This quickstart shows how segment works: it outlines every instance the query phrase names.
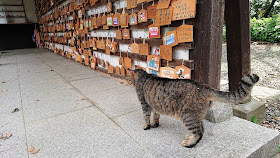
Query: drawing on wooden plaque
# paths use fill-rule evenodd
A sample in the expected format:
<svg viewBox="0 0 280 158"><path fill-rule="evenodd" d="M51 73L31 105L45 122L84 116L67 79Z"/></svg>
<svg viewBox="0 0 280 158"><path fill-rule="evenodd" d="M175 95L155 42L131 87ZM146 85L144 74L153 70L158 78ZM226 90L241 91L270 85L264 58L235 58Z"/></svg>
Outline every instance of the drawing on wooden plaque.
<svg viewBox="0 0 280 158"><path fill-rule="evenodd" d="M164 9L168 8L171 0L159 0L158 5L157 3L157 8L155 9Z"/></svg>
<svg viewBox="0 0 280 158"><path fill-rule="evenodd" d="M165 9L157 10L156 13L155 25L160 26L165 25L169 25L171 24L173 9L172 7L167 8L169 9Z"/></svg>
<svg viewBox="0 0 280 158"><path fill-rule="evenodd" d="M176 70L177 78L182 79L191 79L191 69L187 68L189 67L183 66L176 66L175 68Z"/></svg>
<svg viewBox="0 0 280 158"><path fill-rule="evenodd" d="M131 13L129 16L129 21L130 25L137 25L138 24L137 20L138 22L137 18L137 14L135 13Z"/></svg>
<svg viewBox="0 0 280 158"><path fill-rule="evenodd" d="M160 38L160 26L156 26L155 24L152 24L148 26L149 36L149 38Z"/></svg>
<svg viewBox="0 0 280 158"><path fill-rule="evenodd" d="M148 18L147 17L147 10L142 9L142 11L141 9L138 13L138 21L139 23L146 22L147 22Z"/></svg>
<svg viewBox="0 0 280 158"><path fill-rule="evenodd" d="M113 18L113 26L119 26L119 23L120 13L118 13L114 15Z"/></svg>
<svg viewBox="0 0 280 158"><path fill-rule="evenodd" d="M172 4L173 9L174 7L173 14L172 20L174 21L177 20L186 19L195 18L196 10L196 6L197 0L179 0L173 3Z"/></svg>
<svg viewBox="0 0 280 158"><path fill-rule="evenodd" d="M160 77L172 79L176 79L177 77L176 73L176 69L168 67L161 67L160 70Z"/></svg>
<svg viewBox="0 0 280 158"><path fill-rule="evenodd" d="M92 69L96 69L96 65L97 61L96 57L93 57L91 60L91 67Z"/></svg>
<svg viewBox="0 0 280 158"><path fill-rule="evenodd" d="M112 26L113 24L113 15L108 15L107 18L107 24L108 26Z"/></svg>
<svg viewBox="0 0 280 158"><path fill-rule="evenodd" d="M130 30L128 29L124 29L122 30L123 38L124 39L130 39Z"/></svg>
<svg viewBox="0 0 280 158"><path fill-rule="evenodd" d="M109 1L106 7L107 9L107 13L111 12L112 10L112 3L110 2Z"/></svg>
<svg viewBox="0 0 280 158"><path fill-rule="evenodd" d="M172 47L170 46L165 45L161 45L160 48L160 57L163 59L170 61L172 61Z"/></svg>
<svg viewBox="0 0 280 158"><path fill-rule="evenodd" d="M163 44L169 46L173 47L174 46L178 45L177 35L176 31L170 31L164 36L163 37Z"/></svg>
<svg viewBox="0 0 280 158"><path fill-rule="evenodd" d="M156 18L156 11L157 5L152 5L148 7L147 8L148 19L151 19Z"/></svg>
<svg viewBox="0 0 280 158"><path fill-rule="evenodd" d="M159 70L161 63L160 56L154 55L148 55L147 58L147 67L152 70L159 71Z"/></svg>
<svg viewBox="0 0 280 158"><path fill-rule="evenodd" d="M193 25L183 25L179 26L177 29L176 27L177 35L178 43L191 42L193 42Z"/></svg>

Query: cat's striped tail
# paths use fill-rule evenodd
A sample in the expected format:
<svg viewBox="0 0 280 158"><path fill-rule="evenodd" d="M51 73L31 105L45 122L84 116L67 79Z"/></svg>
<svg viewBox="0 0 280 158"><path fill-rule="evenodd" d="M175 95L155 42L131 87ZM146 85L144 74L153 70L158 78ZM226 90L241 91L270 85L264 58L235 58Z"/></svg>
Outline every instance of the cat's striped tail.
<svg viewBox="0 0 280 158"><path fill-rule="evenodd" d="M211 100L214 101L222 102L227 103L232 103L236 104L243 103L244 100L248 99L248 98L251 94L252 87L253 87L255 83L259 81L259 76L255 74L251 75L249 75L242 78L240 83L240 87L236 90L235 91L225 92L217 90L210 90L211 92L210 91Z"/></svg>

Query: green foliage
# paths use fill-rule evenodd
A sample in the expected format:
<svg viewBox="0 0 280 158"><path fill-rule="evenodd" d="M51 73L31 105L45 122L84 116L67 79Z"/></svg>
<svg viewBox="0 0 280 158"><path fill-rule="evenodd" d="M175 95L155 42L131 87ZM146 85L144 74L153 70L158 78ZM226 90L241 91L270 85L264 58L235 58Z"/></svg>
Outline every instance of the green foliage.
<svg viewBox="0 0 280 158"><path fill-rule="evenodd" d="M258 20L255 18L251 19L251 40L254 41L259 41L275 43L280 42L280 16L276 15L272 16L274 17L268 18L263 18Z"/></svg>
<svg viewBox="0 0 280 158"><path fill-rule="evenodd" d="M267 9L271 2L271 0L250 0L250 12L251 18L262 18L265 11ZM272 17L273 15L280 14L280 4L279 0L277 0L274 5L270 12L268 17Z"/></svg>
<svg viewBox="0 0 280 158"><path fill-rule="evenodd" d="M253 116L252 118L252 122L256 124L258 124L258 121L256 116Z"/></svg>

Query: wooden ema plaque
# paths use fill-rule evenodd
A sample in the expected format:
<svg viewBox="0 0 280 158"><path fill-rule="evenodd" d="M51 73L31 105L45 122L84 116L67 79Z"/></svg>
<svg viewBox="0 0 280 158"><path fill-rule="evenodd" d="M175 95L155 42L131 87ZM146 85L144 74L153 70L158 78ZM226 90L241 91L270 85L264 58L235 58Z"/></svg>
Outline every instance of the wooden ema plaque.
<svg viewBox="0 0 280 158"><path fill-rule="evenodd" d="M116 71L116 74L120 75L120 67L118 66L115 67Z"/></svg>
<svg viewBox="0 0 280 158"><path fill-rule="evenodd" d="M113 15L111 14L107 16L107 25L109 26L113 26Z"/></svg>
<svg viewBox="0 0 280 158"><path fill-rule="evenodd" d="M141 43L143 44L139 44L139 51L140 55L150 55L150 48L148 44L146 43Z"/></svg>
<svg viewBox="0 0 280 158"><path fill-rule="evenodd" d="M106 45L105 50L106 55L110 55L110 52L111 50L109 46L107 46Z"/></svg>
<svg viewBox="0 0 280 158"><path fill-rule="evenodd" d="M152 5L148 7L147 6L147 11L148 17L146 18L151 19L156 18L156 11L157 5Z"/></svg>
<svg viewBox="0 0 280 158"><path fill-rule="evenodd" d="M160 77L166 78L175 79L177 78L176 71L174 68L166 67L161 67L160 70Z"/></svg>
<svg viewBox="0 0 280 158"><path fill-rule="evenodd" d="M119 26L120 13L118 13L114 15L113 18L113 26Z"/></svg>
<svg viewBox="0 0 280 158"><path fill-rule="evenodd" d="M132 61L129 57L125 57L127 58L124 58L124 64L125 68L130 68L131 70L132 66Z"/></svg>
<svg viewBox="0 0 280 158"><path fill-rule="evenodd" d="M109 65L108 68L108 73L110 74L114 73L114 67L111 65Z"/></svg>
<svg viewBox="0 0 280 158"><path fill-rule="evenodd" d="M157 10L156 12L156 16L155 25L160 26L165 25L169 25L171 24L173 9L172 7L167 8L169 9L165 9Z"/></svg>
<svg viewBox="0 0 280 158"><path fill-rule="evenodd" d="M100 49L101 49L105 50L105 45L106 47L105 42L104 40L101 40L100 45Z"/></svg>
<svg viewBox="0 0 280 158"><path fill-rule="evenodd" d="M178 43L191 42L193 42L193 25L181 25L180 27L176 28L177 34Z"/></svg>
<svg viewBox="0 0 280 158"><path fill-rule="evenodd" d="M106 7L107 9L107 13L111 12L112 10L112 3L110 2L108 2Z"/></svg>
<svg viewBox="0 0 280 158"><path fill-rule="evenodd" d="M158 5L157 3L157 8L155 8L159 10L160 9L164 9L168 8L171 0L159 0Z"/></svg>
<svg viewBox="0 0 280 158"><path fill-rule="evenodd" d="M97 24L98 28L100 26L102 26L102 19L99 15L97 18Z"/></svg>
<svg viewBox="0 0 280 158"><path fill-rule="evenodd" d="M127 9L137 8L137 0L127 0Z"/></svg>
<svg viewBox="0 0 280 158"><path fill-rule="evenodd" d="M107 25L103 25L103 29L106 30L110 29L109 28L109 26Z"/></svg>
<svg viewBox="0 0 280 158"><path fill-rule="evenodd" d="M154 24L150 25L148 27L149 34L149 38L160 38L160 26L157 26Z"/></svg>
<svg viewBox="0 0 280 158"><path fill-rule="evenodd" d="M123 57L119 57L119 65L125 66L124 65L124 58Z"/></svg>
<svg viewBox="0 0 280 158"><path fill-rule="evenodd" d="M139 45L137 43L133 43L132 45L131 43L132 53L140 54L139 53Z"/></svg>
<svg viewBox="0 0 280 158"><path fill-rule="evenodd" d="M130 25L137 25L138 24L137 20L138 22L137 18L137 14L135 13L133 13L129 15L129 21Z"/></svg>
<svg viewBox="0 0 280 158"><path fill-rule="evenodd" d="M179 0L177 1L173 3L172 2L172 7L174 8L172 20L174 21L177 20L186 19L195 18L196 8L196 6L197 0Z"/></svg>
<svg viewBox="0 0 280 158"><path fill-rule="evenodd" d="M121 14L120 17L120 24L122 28L124 27L128 27L128 13L123 13L125 14Z"/></svg>
<svg viewBox="0 0 280 158"><path fill-rule="evenodd" d="M159 71L161 63L161 59L160 56L154 55L148 55L147 58L147 67L152 70Z"/></svg>
<svg viewBox="0 0 280 158"><path fill-rule="evenodd" d="M92 25L96 26L97 24L97 19L98 18L94 17L92 19Z"/></svg>
<svg viewBox="0 0 280 158"><path fill-rule="evenodd" d="M104 14L103 13L102 20L101 21L102 25L106 25L107 23L107 16Z"/></svg>
<svg viewBox="0 0 280 158"><path fill-rule="evenodd" d="M140 4L146 2L146 0L137 0L137 4Z"/></svg>
<svg viewBox="0 0 280 158"><path fill-rule="evenodd" d="M124 76L126 76L126 70L123 65L121 68L121 74Z"/></svg>
<svg viewBox="0 0 280 158"><path fill-rule="evenodd" d="M123 38L124 39L130 39L130 30L128 29L124 29L122 30Z"/></svg>
<svg viewBox="0 0 280 158"><path fill-rule="evenodd" d="M189 67L181 66L177 66L175 67L177 76L178 79L191 79L191 69L187 68Z"/></svg>
<svg viewBox="0 0 280 158"><path fill-rule="evenodd" d="M101 41L99 40L97 40L96 43L97 48L100 49L101 49Z"/></svg>
<svg viewBox="0 0 280 158"><path fill-rule="evenodd" d="M96 64L97 60L96 57L93 57L91 60L91 67L92 69L96 69Z"/></svg>
<svg viewBox="0 0 280 158"><path fill-rule="evenodd" d="M108 69L110 64L109 63L107 60L105 63L105 67Z"/></svg>
<svg viewBox="0 0 280 158"><path fill-rule="evenodd" d="M177 35L176 31L170 31L164 36L163 37L163 44L169 46L173 47L174 46L178 45Z"/></svg>
<svg viewBox="0 0 280 158"><path fill-rule="evenodd" d="M170 46L165 45L161 45L160 48L160 57L163 59L170 61L172 61L172 47Z"/></svg>
<svg viewBox="0 0 280 158"><path fill-rule="evenodd" d="M118 39L122 40L122 31L120 30L116 30L116 39Z"/></svg>
<svg viewBox="0 0 280 158"><path fill-rule="evenodd" d="M143 10L143 9L139 11L138 14L138 21L139 23L146 22L147 22L148 18L147 17L147 10Z"/></svg>
<svg viewBox="0 0 280 158"><path fill-rule="evenodd" d="M89 55L87 49L84 53L85 64L84 62L84 64L88 66L89 64Z"/></svg>

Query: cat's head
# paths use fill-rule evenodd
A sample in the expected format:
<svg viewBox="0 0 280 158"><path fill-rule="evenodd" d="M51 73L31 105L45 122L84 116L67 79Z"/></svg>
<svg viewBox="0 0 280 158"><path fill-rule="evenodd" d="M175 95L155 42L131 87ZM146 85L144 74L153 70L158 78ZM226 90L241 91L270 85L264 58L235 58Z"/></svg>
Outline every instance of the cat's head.
<svg viewBox="0 0 280 158"><path fill-rule="evenodd" d="M143 69L136 68L135 70L127 69L128 73L129 73L128 78L129 76L129 81L134 85L135 84L135 80L139 79L138 78L146 73Z"/></svg>

